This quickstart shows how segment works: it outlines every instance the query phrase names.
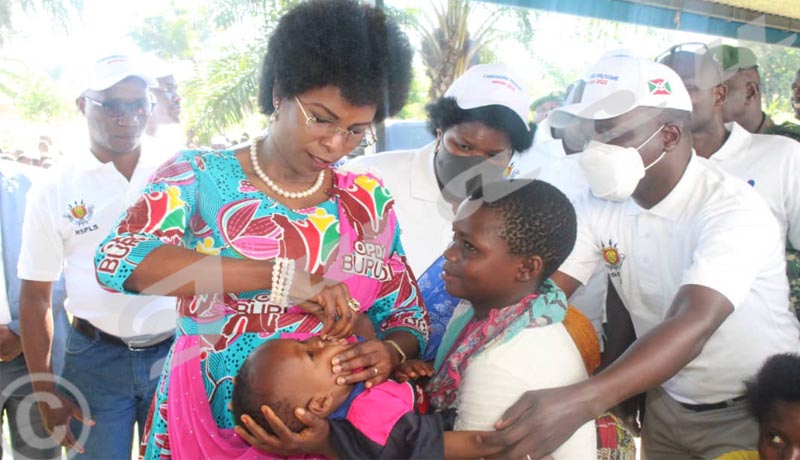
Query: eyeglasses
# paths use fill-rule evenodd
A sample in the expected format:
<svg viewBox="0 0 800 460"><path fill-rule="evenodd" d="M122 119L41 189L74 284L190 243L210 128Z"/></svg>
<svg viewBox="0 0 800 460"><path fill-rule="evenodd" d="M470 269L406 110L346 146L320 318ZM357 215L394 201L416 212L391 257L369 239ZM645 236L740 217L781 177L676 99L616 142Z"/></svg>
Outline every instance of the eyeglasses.
<svg viewBox="0 0 800 460"><path fill-rule="evenodd" d="M112 118L121 118L128 114L136 116L146 116L150 114L155 106L155 102L147 98L143 98L128 102L118 99L98 100L86 95L83 97L93 105L101 109L104 114Z"/></svg>
<svg viewBox="0 0 800 460"><path fill-rule="evenodd" d="M682 52L696 55L702 58L708 57L712 65L721 82L725 81L722 70L722 66L717 55L711 52L707 45L701 42L688 42L686 43L678 44L673 46L655 58L656 62L661 63L667 58L677 53ZM700 64L698 61L698 67Z"/></svg>
<svg viewBox="0 0 800 460"><path fill-rule="evenodd" d="M352 128L344 129L339 127L331 120L322 119L308 113L297 96L294 97L305 118L305 124L309 132L316 136L320 136L331 137L337 134L341 134L344 138L345 143L349 145L354 145L358 144L359 147L367 147L373 145L376 141L375 135L370 127L364 128Z"/></svg>

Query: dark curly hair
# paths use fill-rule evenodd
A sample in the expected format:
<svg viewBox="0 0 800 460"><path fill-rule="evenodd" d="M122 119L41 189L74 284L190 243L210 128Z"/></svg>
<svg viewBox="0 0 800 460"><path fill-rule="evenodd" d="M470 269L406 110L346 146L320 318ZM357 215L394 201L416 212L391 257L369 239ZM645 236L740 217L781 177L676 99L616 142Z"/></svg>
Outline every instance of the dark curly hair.
<svg viewBox="0 0 800 460"><path fill-rule="evenodd" d="M241 425L241 416L246 414L268 433L274 435L276 434L263 415L261 409L262 405L268 405L290 430L298 433L305 427L294 414L294 408L286 397L279 396L280 391L269 384L269 376L258 372L259 368L258 360L260 354L268 353L269 344L274 341L268 341L257 348L245 361L240 368L236 376L231 401L231 410L233 414L235 423Z"/></svg>
<svg viewBox="0 0 800 460"><path fill-rule="evenodd" d="M462 123L474 121L482 123L491 128L499 130L508 134L514 151L523 152L531 146L536 125L529 125L523 122L516 113L507 107L500 105L492 105L465 110L458 106L455 98L449 97L441 97L436 101L427 105L426 110L428 117L428 128L435 137L437 129L445 131L451 127Z"/></svg>
<svg viewBox="0 0 800 460"><path fill-rule="evenodd" d="M774 404L779 401L790 402L800 402L800 354L787 353L772 356L765 363L756 376L745 382L745 395L750 413L760 422L765 420L774 409Z"/></svg>
<svg viewBox="0 0 800 460"><path fill-rule="evenodd" d="M543 279L550 277L561 265L571 252L575 244L577 231L577 220L574 208L568 198L555 187L543 181L527 179L503 180L486 184L471 195L470 199L483 199L483 206L498 210L503 219L500 237L505 239L512 254L523 256L539 255L544 261Z"/></svg>
<svg viewBox="0 0 800 460"><path fill-rule="evenodd" d="M344 99L356 106L376 105L377 110L374 122L378 122L398 112L406 102L412 78L411 66L413 53L406 36L395 22L386 16L382 10L353 0L313 0L297 6L283 16L270 38L261 73L258 101L262 113L268 115L274 112L273 87L277 89L276 94L282 98L300 94L310 89L332 85L339 88Z"/></svg>

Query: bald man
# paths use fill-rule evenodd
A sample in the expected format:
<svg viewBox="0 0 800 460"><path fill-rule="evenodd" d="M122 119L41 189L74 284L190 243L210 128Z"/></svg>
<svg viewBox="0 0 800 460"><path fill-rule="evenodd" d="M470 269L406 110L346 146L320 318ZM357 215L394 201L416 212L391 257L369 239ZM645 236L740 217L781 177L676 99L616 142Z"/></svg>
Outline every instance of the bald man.
<svg viewBox="0 0 800 460"><path fill-rule="evenodd" d="M725 82L722 64L725 60L707 49L693 52L679 50L663 55L660 62L672 68L682 79L690 94L693 108L691 124L694 150L729 173L743 180L763 196L780 224L782 237L787 241L787 275L789 279L791 304L800 317L800 267L797 256L797 250L800 246L800 185L797 180L800 175L800 144L786 137L751 133L736 121L725 123L724 116L729 95L729 89ZM753 109L733 111L744 115L751 123L756 116ZM761 125L768 118L763 114Z"/></svg>
<svg viewBox="0 0 800 460"><path fill-rule="evenodd" d="M722 66L727 90L727 96L723 106L723 117L725 122L735 122L751 133L781 135L800 141L800 126L789 122L777 125L762 109L762 97L761 80L757 58L753 51L747 48L722 45L710 50ZM793 83L793 94L792 103L796 115L800 109L800 104L796 104L797 100L794 96L799 93Z"/></svg>

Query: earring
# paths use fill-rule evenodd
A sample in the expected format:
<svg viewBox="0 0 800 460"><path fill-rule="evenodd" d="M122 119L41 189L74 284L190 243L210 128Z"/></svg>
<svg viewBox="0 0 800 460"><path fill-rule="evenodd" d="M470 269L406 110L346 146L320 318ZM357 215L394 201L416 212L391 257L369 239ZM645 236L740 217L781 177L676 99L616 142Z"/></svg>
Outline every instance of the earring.
<svg viewBox="0 0 800 460"><path fill-rule="evenodd" d="M274 102L273 100L274 111L269 117L270 124L271 123L275 123L278 119L279 102L276 99Z"/></svg>

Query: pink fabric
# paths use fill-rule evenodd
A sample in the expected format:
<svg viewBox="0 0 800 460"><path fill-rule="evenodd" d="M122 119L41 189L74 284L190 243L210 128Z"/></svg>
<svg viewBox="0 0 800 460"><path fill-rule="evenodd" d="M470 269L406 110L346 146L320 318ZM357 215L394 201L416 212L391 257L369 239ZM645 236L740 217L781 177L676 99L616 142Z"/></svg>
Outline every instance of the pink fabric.
<svg viewBox="0 0 800 460"><path fill-rule="evenodd" d="M201 374L199 336L179 336L174 346L174 357L183 359L173 359L174 366L171 371L169 384L170 394L167 407L169 421L168 428L172 458L179 460L186 459L230 459L234 460L277 458L284 458L279 456L272 456L249 445L231 429L222 429L217 426L210 409ZM178 391L184 394L176 394L172 391Z"/></svg>
<svg viewBox="0 0 800 460"><path fill-rule="evenodd" d="M401 417L410 412L414 412L415 391L411 385L389 380L383 383L365 391L354 399L347 414L347 420L352 423L354 427L371 440L384 447L391 432Z"/></svg>
<svg viewBox="0 0 800 460"><path fill-rule="evenodd" d="M367 220L374 222L374 219L363 219L344 218L344 216L352 217L355 212L367 210L354 195L342 192L339 197L339 211L340 239L339 252L336 262L325 272L325 277L343 282L347 285L351 294L361 305L361 312L366 311L375 301L380 290L380 281L363 276L355 276L342 270L342 261L343 255L353 253L355 242L359 239L358 230L354 227L355 222ZM368 235L363 239L390 249L393 245L394 231L397 224L395 215L391 213L383 220L386 225L383 229L373 228L358 229ZM337 182L337 188L344 190L354 190L353 185L358 175L351 173L334 175ZM361 208L356 210L352 208Z"/></svg>

